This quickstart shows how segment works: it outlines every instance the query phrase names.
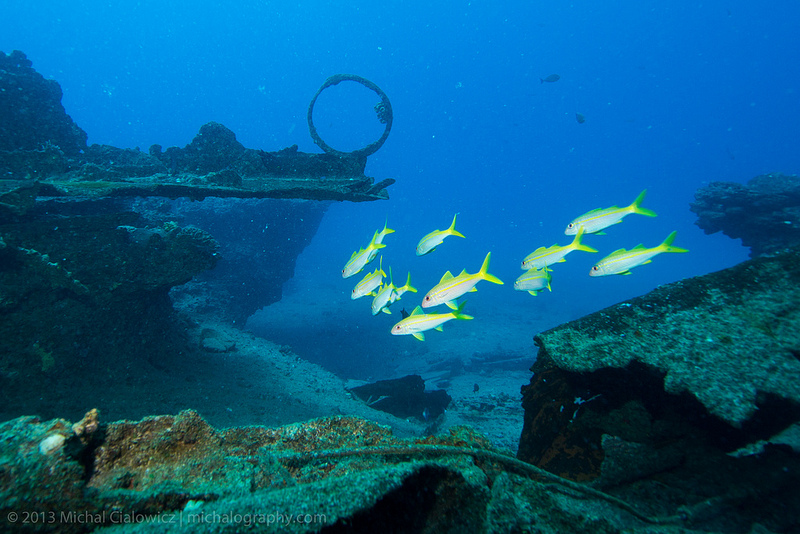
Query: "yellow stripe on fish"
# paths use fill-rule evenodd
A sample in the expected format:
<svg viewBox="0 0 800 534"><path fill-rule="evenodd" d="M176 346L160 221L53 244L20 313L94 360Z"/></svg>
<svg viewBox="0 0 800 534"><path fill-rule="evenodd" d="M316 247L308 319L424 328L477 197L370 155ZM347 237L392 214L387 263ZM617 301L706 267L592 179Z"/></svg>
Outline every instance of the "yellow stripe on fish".
<svg viewBox="0 0 800 534"><path fill-rule="evenodd" d="M518 291L526 291L533 296L537 296L538 292L546 288L550 291L552 291L550 283L551 279L550 270L546 266L542 269L532 269L521 275L514 283L514 289Z"/></svg>
<svg viewBox="0 0 800 534"><path fill-rule="evenodd" d="M376 231L367 247L354 252L342 270L342 278L348 278L362 271L367 264L373 260L378 250L386 246L379 242L378 239L383 239L380 232Z"/></svg>
<svg viewBox="0 0 800 534"><path fill-rule="evenodd" d="M395 302L406 292L409 291L416 293L418 290L411 285L410 273L408 273L406 285L397 288L393 283L392 271L390 266L390 283L382 285L375 295L371 305L371 310L373 315L383 312L387 314L392 314L388 307Z"/></svg>
<svg viewBox="0 0 800 534"><path fill-rule="evenodd" d="M474 317L461 313L465 303L462 303L455 311L443 314L425 314L420 306L417 306L410 315L394 325L391 331L391 335L412 335L420 341L424 341L424 331L435 329L439 331L443 331L443 324L453 319L464 320L470 320Z"/></svg>
<svg viewBox="0 0 800 534"><path fill-rule="evenodd" d="M396 289L392 282L388 284L383 284L374 296L371 306L372 315L376 315L381 312L388 314L392 312L388 310L388 306L392 303L392 296Z"/></svg>
<svg viewBox="0 0 800 534"><path fill-rule="evenodd" d="M586 234L595 233L599 235L603 234L602 230L612 225L621 223L623 218L631 213L654 217L658 215L650 209L640 207L647 191L645 188L638 196L631 205L621 208L615 205L609 208L592 210L577 218L567 225L565 232L566 235L576 235L581 227Z"/></svg>
<svg viewBox="0 0 800 534"><path fill-rule="evenodd" d="M596 249L582 244L581 240L584 233L583 228L580 228L577 233L571 244L564 246L560 246L556 244L549 247L541 247L525 257L520 267L525 270L537 269L541 269L549 265L565 261L564 257L572 251L578 250L595 253L598 252Z"/></svg>
<svg viewBox="0 0 800 534"><path fill-rule="evenodd" d="M643 265L651 262L653 257L659 254L667 252L672 253L685 253L689 250L672 246L674 240L677 232L673 230L661 244L656 247L650 248L646 248L640 244L629 251L625 249L620 249L612 253L601 260L590 271L590 276L597 277L617 274L624 275L631 274L630 269L640 265Z"/></svg>
<svg viewBox="0 0 800 534"><path fill-rule="evenodd" d="M486 256L479 272L471 275L464 270L455 278L448 270L444 275L438 284L429 291L424 298L421 307L426 308L438 305L444 303L449 307L453 309L457 309L455 300L469 291L476 291L475 286L478 282L485 280L497 284L504 284L501 280L495 276L488 273L488 269L491 253L489 252Z"/></svg>
<svg viewBox="0 0 800 534"><path fill-rule="evenodd" d="M445 230L436 230L426 235L420 240L416 248L416 255L421 256L431 252L442 243L445 238L452 235L464 238L466 236L455 230L455 226L457 214L455 214L452 222L449 228Z"/></svg>
<svg viewBox="0 0 800 534"><path fill-rule="evenodd" d="M386 275L382 268L382 258L381 256L379 267L373 272L368 274L359 282L357 284L352 291L351 298L353 300L369 295L374 296L374 290L381 286L383 279Z"/></svg>

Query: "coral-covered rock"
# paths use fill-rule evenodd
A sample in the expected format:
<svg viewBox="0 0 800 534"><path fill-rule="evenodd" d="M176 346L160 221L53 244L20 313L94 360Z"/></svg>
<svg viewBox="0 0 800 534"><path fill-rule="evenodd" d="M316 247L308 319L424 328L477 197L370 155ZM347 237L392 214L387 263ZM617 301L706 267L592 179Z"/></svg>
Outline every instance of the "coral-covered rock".
<svg viewBox="0 0 800 534"><path fill-rule="evenodd" d="M180 339L168 294L171 287L185 283L195 275L214 266L217 260L217 243L209 234L196 228L168 224L151 228L134 212L109 215L63 217L0 226L0 232L6 245L0 252L0 368L14 377L19 386L38 384L37 375L51 370L55 364L73 363L139 356L142 346L149 346L150 356L175 349L175 342ZM4 387L11 389L13 384L8 382Z"/></svg>
<svg viewBox="0 0 800 534"><path fill-rule="evenodd" d="M782 475L781 459L730 453L762 440L766 441L800 420L800 247L768 257L761 257L722 271L662 286L650 293L540 333L534 338L539 350L531 383L523 388L525 421L517 457L574 480L595 480L595 486L610 487L634 481L640 492L648 492L658 485L665 500L679 496L695 503L716 495L733 501L752 491L766 495ZM788 447L786 451L793 466L799 459Z"/></svg>
<svg viewBox="0 0 800 534"><path fill-rule="evenodd" d="M756 176L745 185L729 182L713 182L695 192L695 202L691 204L691 210L699 216L696 223L707 235L720 231L734 239L741 238L743 245L751 248L751 257L769 253L800 244L800 179L797 175L773 174Z"/></svg>
<svg viewBox="0 0 800 534"><path fill-rule="evenodd" d="M0 425L0 528L44 532L86 532L115 526L129 532L285 531L302 533L322 531L376 532L376 528L408 532L522 532L535 524L542 533L703 532L749 532L754 524L769 531L790 531L800 511L791 505L798 496L797 459L775 449L739 462L742 472L752 476L758 468L772 467L776 475L755 481L746 491L730 486L711 499L690 500L698 496L690 488L698 481L686 479L686 493L669 492L675 481L663 473L653 486L643 488L629 477L617 477L614 495L563 479L486 447L486 439L461 427L447 435L417 439L397 439L385 428L356 417L331 417L275 428L252 426L219 430L208 425L197 413L187 410L175 416L148 417L137 422L119 421L102 426L87 443L70 433L70 423L61 419L46 421L26 416ZM642 450L605 438L605 447L616 449L615 458L625 460ZM57 434L62 445L45 455L38 451L39 444Z"/></svg>
<svg viewBox="0 0 800 534"><path fill-rule="evenodd" d="M16 50L8 54L0 52L0 121L0 151L42 151L48 147L56 148L68 156L75 156L86 148L87 134L72 121L61 104L62 92L60 85L54 80L47 80L32 68L32 64L22 52Z"/></svg>

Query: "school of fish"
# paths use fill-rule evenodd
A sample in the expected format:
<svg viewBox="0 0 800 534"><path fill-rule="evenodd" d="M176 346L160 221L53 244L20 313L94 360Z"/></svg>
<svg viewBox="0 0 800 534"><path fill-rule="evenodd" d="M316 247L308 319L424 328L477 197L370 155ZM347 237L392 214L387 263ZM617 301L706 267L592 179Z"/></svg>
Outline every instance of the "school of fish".
<svg viewBox="0 0 800 534"><path fill-rule="evenodd" d="M574 235L572 242L566 245L555 244L548 247L539 247L523 259L521 266L525 271L514 283L514 290L527 292L534 296L545 289L551 292L552 266L565 261L565 257L575 250L597 254L598 250L581 242L588 235L605 235L604 230L623 221L631 213L655 218L656 212L641 206L646 194L644 189L629 206L594 209L574 219L566 226L565 235ZM488 251L479 270L471 275L464 269L456 277L449 271L445 272L438 283L426 293L419 304L391 328L391 335L411 335L420 340L425 340L424 332L431 330L442 331L444 323L453 320L472 320L473 316L463 313L465 301L458 302L466 293L478 290L474 287L483 280L502 286L503 281L488 272L491 255ZM629 275L634 267L650 263L655 256L664 253L685 253L689 250L672 245L677 233L673 231L658 246L647 248L640 244L629 250L619 249L604 257L591 268L588 274L593 277L613 275ZM391 314L389 307L400 299L406 292L417 293L417 289L411 285L410 271L403 286L395 286L390 267L387 281L381 257L377 268L363 277L353 288L351 296L353 300L368 296L372 296L371 315ZM382 230L376 230L367 246L354 251L342 270L342 278L349 278L364 270L385 246L383 239L396 230L388 228L388 220ZM421 256L434 252L449 236L466 237L455 229L457 213L447 229L434 231L421 238L416 247L416 255ZM446 313L425 313L424 309L435 307L442 304L453 310Z"/></svg>

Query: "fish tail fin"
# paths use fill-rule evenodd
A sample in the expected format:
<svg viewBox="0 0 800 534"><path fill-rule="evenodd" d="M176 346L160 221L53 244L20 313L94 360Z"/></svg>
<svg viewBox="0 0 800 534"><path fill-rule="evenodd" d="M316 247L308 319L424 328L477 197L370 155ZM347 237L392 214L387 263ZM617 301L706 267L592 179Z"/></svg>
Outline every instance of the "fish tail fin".
<svg viewBox="0 0 800 534"><path fill-rule="evenodd" d="M484 260L481 268L478 274L481 279L497 284L503 285L504 283L498 278L492 274L488 273L488 269L491 255L491 252L488 252Z"/></svg>
<svg viewBox="0 0 800 534"><path fill-rule="evenodd" d="M641 207L641 204L644 199L647 192L647 188L640 193L634 201L629 207L632 211L634 213L646 216L653 217L658 216L654 211L647 208Z"/></svg>
<svg viewBox="0 0 800 534"><path fill-rule="evenodd" d="M411 285L411 278L410 273L409 271L407 278L406 284L403 287L399 288L405 291L409 291L414 293L418 293L417 289L412 286Z"/></svg>
<svg viewBox="0 0 800 534"><path fill-rule="evenodd" d="M465 236L456 230L455 229L456 220L458 213L456 213L450 226L447 231L448 234L451 235L460 237L465 238Z"/></svg>
<svg viewBox="0 0 800 534"><path fill-rule="evenodd" d="M383 229L380 233L384 235L384 236L395 232L395 230L393 229L388 228L388 216L387 218Z"/></svg>
<svg viewBox="0 0 800 534"><path fill-rule="evenodd" d="M690 251L687 249L672 246L677 233L676 231L672 231L667 237L658 247L662 252L666 252L683 253Z"/></svg>
<svg viewBox="0 0 800 534"><path fill-rule="evenodd" d="M581 240L584 234L584 229L582 225L578 231L571 245L575 250L579 250L588 252L597 253L598 250L588 246L581 243Z"/></svg>
<svg viewBox="0 0 800 534"><path fill-rule="evenodd" d="M456 319L463 320L471 320L475 317L463 313L463 309L467 301L463 301L452 313Z"/></svg>
<svg viewBox="0 0 800 534"><path fill-rule="evenodd" d="M378 242L382 235L380 231L375 231L371 240L366 249L372 250L376 250L387 247L386 245Z"/></svg>

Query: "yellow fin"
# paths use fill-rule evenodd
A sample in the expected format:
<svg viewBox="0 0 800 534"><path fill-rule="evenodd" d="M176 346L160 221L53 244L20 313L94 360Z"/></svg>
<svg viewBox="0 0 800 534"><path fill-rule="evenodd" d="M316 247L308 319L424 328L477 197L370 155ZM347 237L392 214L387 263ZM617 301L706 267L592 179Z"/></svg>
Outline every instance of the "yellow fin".
<svg viewBox="0 0 800 534"><path fill-rule="evenodd" d="M450 271L447 271L442 277L440 280L440 283L451 279L454 278L454 277Z"/></svg>
<svg viewBox="0 0 800 534"><path fill-rule="evenodd" d="M425 339L424 334L420 332L412 333L412 335L417 339L421 341L424 341Z"/></svg>

